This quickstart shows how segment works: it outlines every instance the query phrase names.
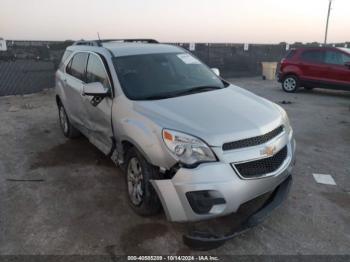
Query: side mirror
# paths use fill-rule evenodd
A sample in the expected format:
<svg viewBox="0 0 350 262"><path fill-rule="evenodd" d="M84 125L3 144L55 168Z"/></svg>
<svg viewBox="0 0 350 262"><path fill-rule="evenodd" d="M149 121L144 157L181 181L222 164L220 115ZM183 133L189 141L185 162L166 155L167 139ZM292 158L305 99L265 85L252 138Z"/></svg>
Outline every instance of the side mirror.
<svg viewBox="0 0 350 262"><path fill-rule="evenodd" d="M220 76L220 72L218 68L211 68L212 71L218 76Z"/></svg>
<svg viewBox="0 0 350 262"><path fill-rule="evenodd" d="M92 83L91 83L84 85L83 90L83 95L91 96L95 96L104 97L108 94L108 89L104 87L102 83L98 82L94 82Z"/></svg>
<svg viewBox="0 0 350 262"><path fill-rule="evenodd" d="M345 62L344 64L349 70L350 68L350 60L349 62Z"/></svg>

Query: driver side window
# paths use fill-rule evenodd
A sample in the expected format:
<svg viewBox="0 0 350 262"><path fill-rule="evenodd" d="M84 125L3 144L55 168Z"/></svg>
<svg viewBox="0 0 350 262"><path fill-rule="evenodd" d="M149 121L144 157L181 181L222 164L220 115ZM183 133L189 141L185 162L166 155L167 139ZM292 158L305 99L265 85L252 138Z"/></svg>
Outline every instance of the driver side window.
<svg viewBox="0 0 350 262"><path fill-rule="evenodd" d="M344 65L345 63L350 61L350 56L347 56L347 55L340 52L332 51L327 51L326 54L325 59L325 63L330 64L340 65Z"/></svg>
<svg viewBox="0 0 350 262"><path fill-rule="evenodd" d="M104 65L101 60L98 56L94 54L90 54L89 56L86 73L87 83L98 82L102 83L105 88L110 89L111 89L111 85Z"/></svg>

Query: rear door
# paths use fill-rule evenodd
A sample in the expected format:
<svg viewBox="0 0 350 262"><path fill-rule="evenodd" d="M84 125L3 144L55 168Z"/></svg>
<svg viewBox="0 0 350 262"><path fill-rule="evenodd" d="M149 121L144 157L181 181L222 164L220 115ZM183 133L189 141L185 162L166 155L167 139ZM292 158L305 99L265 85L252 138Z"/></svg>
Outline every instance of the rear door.
<svg viewBox="0 0 350 262"><path fill-rule="evenodd" d="M86 112L83 101L83 87L85 83L86 79L86 68L88 57L88 53L84 52L79 52L74 55L71 60L68 64L66 68L65 89L64 87L65 99L65 103L64 105L70 119L84 134L86 129Z"/></svg>
<svg viewBox="0 0 350 262"><path fill-rule="evenodd" d="M345 62L350 62L350 55L344 52L343 52L336 50L327 50L326 53L325 58L325 62L328 66L328 70L327 74L328 82L338 85L346 85L350 86L350 68L345 66Z"/></svg>
<svg viewBox="0 0 350 262"><path fill-rule="evenodd" d="M109 96L104 97L102 101L96 105L92 105L91 100L94 98L91 96L84 96L84 105L88 115L87 119L88 123L89 133L89 140L104 153L107 154L110 152L112 145L112 139L113 135L111 123L111 112L113 100L112 97L113 94L111 81L107 72L108 72L106 66L103 61L103 58L98 54L94 53L90 53L87 65L86 74L87 83L99 82L103 84L105 88L109 89Z"/></svg>
<svg viewBox="0 0 350 262"><path fill-rule="evenodd" d="M326 75L328 68L328 67L324 62L324 57L325 53L324 50L320 49L312 49L308 50L304 50L301 54L300 57L299 66L302 72L301 76L302 80L315 83L319 82L323 82L327 80Z"/></svg>

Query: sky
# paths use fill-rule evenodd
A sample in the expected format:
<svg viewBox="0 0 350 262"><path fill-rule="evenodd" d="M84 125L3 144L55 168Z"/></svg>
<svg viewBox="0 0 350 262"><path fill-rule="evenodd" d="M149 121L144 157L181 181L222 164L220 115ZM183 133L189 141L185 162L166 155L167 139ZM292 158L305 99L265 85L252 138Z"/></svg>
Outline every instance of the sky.
<svg viewBox="0 0 350 262"><path fill-rule="evenodd" d="M211 0L0 0L0 37L13 40L58 40L97 39L97 31L102 38L153 38L163 42L215 42L248 43L311 42L315 41L323 42L329 0ZM329 29L329 42L341 42L350 41L350 0L334 0L331 15Z"/></svg>

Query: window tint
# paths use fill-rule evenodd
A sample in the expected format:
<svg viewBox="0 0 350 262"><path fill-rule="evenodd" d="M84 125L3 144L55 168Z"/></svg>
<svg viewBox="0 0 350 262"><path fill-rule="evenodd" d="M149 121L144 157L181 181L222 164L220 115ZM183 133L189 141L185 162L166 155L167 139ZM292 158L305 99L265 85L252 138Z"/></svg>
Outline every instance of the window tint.
<svg viewBox="0 0 350 262"><path fill-rule="evenodd" d="M304 61L318 63L323 63L324 52L320 50L307 50L309 51L304 51L301 56L301 59Z"/></svg>
<svg viewBox="0 0 350 262"><path fill-rule="evenodd" d="M349 62L350 60L350 56L347 55L343 53L335 51L327 51L325 57L325 63L330 64L340 65L344 65L345 62Z"/></svg>
<svg viewBox="0 0 350 262"><path fill-rule="evenodd" d="M73 51L67 50L66 50L63 55L61 59L61 61L59 65L59 67L62 71L64 64L64 63L70 55L72 52Z"/></svg>
<svg viewBox="0 0 350 262"><path fill-rule="evenodd" d="M89 56L87 68L87 83L98 82L102 83L106 88L110 88L110 85L107 73L106 72L105 67L101 60L97 55L91 54Z"/></svg>
<svg viewBox="0 0 350 262"><path fill-rule="evenodd" d="M71 58L66 67L66 72L67 74L71 74L71 67L73 58L72 60Z"/></svg>
<svg viewBox="0 0 350 262"><path fill-rule="evenodd" d="M83 81L85 81L85 73L86 65L88 57L88 53L79 53L75 55L74 56L71 62L71 66L69 68L68 73L73 76Z"/></svg>
<svg viewBox="0 0 350 262"><path fill-rule="evenodd" d="M290 59L295 55L296 51L297 50L290 50L285 57L285 59Z"/></svg>
<svg viewBox="0 0 350 262"><path fill-rule="evenodd" d="M212 87L223 88L225 87L222 81L208 68L197 59L190 54L186 53L162 53L158 54L153 54L126 56L118 57L113 59L123 90L130 99L139 100L147 99L158 96L169 96L197 87Z"/></svg>

